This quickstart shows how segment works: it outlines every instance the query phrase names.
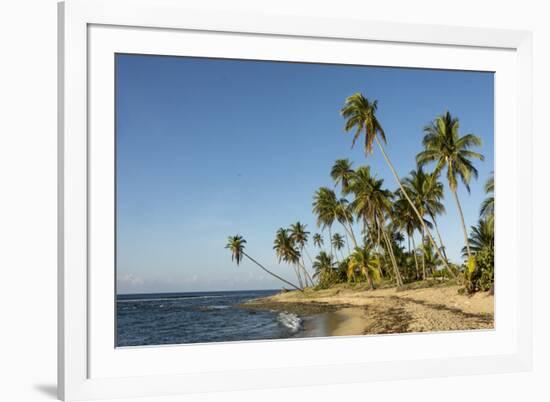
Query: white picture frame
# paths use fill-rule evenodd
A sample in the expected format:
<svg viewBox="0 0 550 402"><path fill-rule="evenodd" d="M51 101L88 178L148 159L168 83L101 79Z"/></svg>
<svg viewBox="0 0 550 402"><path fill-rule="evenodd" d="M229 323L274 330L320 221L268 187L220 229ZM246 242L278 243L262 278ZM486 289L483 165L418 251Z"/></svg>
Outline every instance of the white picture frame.
<svg viewBox="0 0 550 402"><path fill-rule="evenodd" d="M531 186L531 58L532 38L529 32L344 20L332 20L274 15L249 15L189 9L176 0L70 0L59 4L59 305L58 382L59 398L66 400L148 396L395 379L530 370L532 361L531 308L532 243ZM496 326L494 331L483 331L287 341L270 341L114 349L114 283L112 249L113 141L109 134L114 127L113 54L118 52L227 57L495 71L495 163L507 181L498 181L497 240ZM420 347L412 354L409 345L437 345L457 345L452 351ZM343 357L330 351L334 349L369 350L369 354L350 353ZM360 58L348 56L354 47L363 47ZM287 358L299 349L299 359ZM515 219L499 220L499 216L511 216Z"/></svg>

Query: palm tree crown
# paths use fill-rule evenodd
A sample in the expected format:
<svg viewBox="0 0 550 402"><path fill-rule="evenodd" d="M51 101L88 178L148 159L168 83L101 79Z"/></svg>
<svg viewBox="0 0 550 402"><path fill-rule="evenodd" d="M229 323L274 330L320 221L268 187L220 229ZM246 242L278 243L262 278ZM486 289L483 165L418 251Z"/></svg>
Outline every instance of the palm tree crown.
<svg viewBox="0 0 550 402"><path fill-rule="evenodd" d="M459 120L453 116L448 111L443 115L438 117L424 128L425 134L423 139L423 143L425 150L419 153L416 158L419 166L434 162L435 164L435 169L434 173L439 174L445 167L448 182L459 212L469 261L473 260L468 240L466 225L457 192L457 177L459 177L469 193L470 189L469 184L472 177L477 178L478 172L471 160L476 159L483 161L484 158L482 154L475 152L470 149L475 146L481 146L481 139L473 134L459 135Z"/></svg>
<svg viewBox="0 0 550 402"><path fill-rule="evenodd" d="M395 180L404 196L411 205L420 223L424 228L429 239L436 248L436 253L441 254L430 232L425 225L422 217L410 199L405 189L402 185L398 174L389 157L386 153L382 143L386 143L386 135L376 115L377 105L377 100L371 102L360 93L356 93L346 99L345 104L341 111L342 116L346 119L344 128L346 132L355 130L352 146L353 147L357 139L364 130L365 137L364 150L366 157L372 152L372 148L373 142L376 142ZM447 261L445 264L448 267Z"/></svg>
<svg viewBox="0 0 550 402"><path fill-rule="evenodd" d="M334 262L332 256L325 252L326 251L321 251L316 257L312 267L316 270L315 277L324 272L330 271L334 269Z"/></svg>
<svg viewBox="0 0 550 402"><path fill-rule="evenodd" d="M483 202L481 208L480 215L485 218L489 219L493 218L494 214L494 175L495 174L491 173L491 177L486 181L484 188L485 192L489 195Z"/></svg>
<svg viewBox="0 0 550 402"><path fill-rule="evenodd" d="M229 236L225 248L230 250L232 254L232 261L235 261L238 266L242 260L246 241L243 237L239 235L234 236Z"/></svg>
<svg viewBox="0 0 550 402"><path fill-rule="evenodd" d="M475 254L485 248L494 248L494 227L491 223L484 219L480 219L477 225L471 227L471 233L468 239L471 251ZM462 250L463 255L467 255L466 246Z"/></svg>
<svg viewBox="0 0 550 402"><path fill-rule="evenodd" d="M331 170L331 176L336 186L341 183L342 193L346 194L348 191L349 183L354 171L351 167L352 163L347 159L340 159L336 160Z"/></svg>
<svg viewBox="0 0 550 402"><path fill-rule="evenodd" d="M279 262L283 261L292 264L297 264L299 260L300 256L300 252L296 249L295 244L290 235L288 229L279 228L276 235L273 248L275 251L278 258Z"/></svg>
<svg viewBox="0 0 550 402"><path fill-rule="evenodd" d="M320 248L323 245L324 241L322 235L318 233L315 233L313 236L313 242L315 246Z"/></svg>
<svg viewBox="0 0 550 402"><path fill-rule="evenodd" d="M377 266L378 262L373 253L366 247L357 247L351 255L349 260L348 269L348 280L351 280L355 278L356 273L361 274L367 281L372 289L375 283L380 280L380 275Z"/></svg>
<svg viewBox="0 0 550 402"><path fill-rule="evenodd" d="M346 119L344 130L347 132L354 130L354 135L352 143L352 148L363 131L365 132L364 150L366 154L372 154L372 146L377 134L383 142L386 143L386 137L383 129L376 116L377 104L377 100L370 101L360 93L355 93L347 98L344 106L341 111L342 116Z"/></svg>
<svg viewBox="0 0 550 402"><path fill-rule="evenodd" d="M345 244L343 236L338 233L335 233L332 238L332 243L334 248L339 251L340 250L344 247Z"/></svg>
<svg viewBox="0 0 550 402"><path fill-rule="evenodd" d="M291 240L302 249L305 246L308 240L310 232L306 230L306 225L302 224L298 221L290 226L289 231Z"/></svg>
<svg viewBox="0 0 550 402"><path fill-rule="evenodd" d="M417 162L419 166L423 166L428 163L435 162L435 172L439 174L446 166L447 170L447 179L452 190L456 192L457 184L457 177L459 177L469 192L470 190L469 184L472 177L477 178L478 172L471 160L476 159L483 161L485 157L481 154L470 150L472 147L481 146L481 139L477 136L473 134L459 135L459 120L453 116L448 111L443 115L438 117L431 123L424 128L425 135L423 141L425 149L417 155Z"/></svg>
<svg viewBox="0 0 550 402"><path fill-rule="evenodd" d="M338 206L338 200L334 191L326 187L321 187L316 192L314 196L313 211L317 216L317 225L323 228L328 227L330 228L334 222L339 217Z"/></svg>

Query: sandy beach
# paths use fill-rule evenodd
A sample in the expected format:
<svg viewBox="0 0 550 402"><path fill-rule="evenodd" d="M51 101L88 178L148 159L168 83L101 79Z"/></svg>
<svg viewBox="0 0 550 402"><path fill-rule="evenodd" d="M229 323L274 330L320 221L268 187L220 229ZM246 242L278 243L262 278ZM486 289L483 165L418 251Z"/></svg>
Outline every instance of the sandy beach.
<svg viewBox="0 0 550 402"><path fill-rule="evenodd" d="M458 294L459 286L439 285L414 289L398 290L394 288L386 288L374 290L355 289L345 285L339 285L333 288L325 290L317 290L308 289L304 292L293 291L281 293L274 296L249 301L242 307L257 309L270 309L291 312L306 318L304 324L304 336L351 335L397 333L459 330L486 329L494 329L494 296L486 292L480 292L470 296Z"/></svg>

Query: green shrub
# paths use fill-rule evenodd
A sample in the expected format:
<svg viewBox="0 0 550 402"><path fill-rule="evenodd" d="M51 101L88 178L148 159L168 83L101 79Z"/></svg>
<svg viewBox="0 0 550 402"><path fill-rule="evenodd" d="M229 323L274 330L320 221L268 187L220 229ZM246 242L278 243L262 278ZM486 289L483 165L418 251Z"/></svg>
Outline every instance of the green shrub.
<svg viewBox="0 0 550 402"><path fill-rule="evenodd" d="M465 268L462 277L465 292L472 293L479 291L486 291L492 288L494 284L494 247L485 247L476 253L475 257L473 259Z"/></svg>

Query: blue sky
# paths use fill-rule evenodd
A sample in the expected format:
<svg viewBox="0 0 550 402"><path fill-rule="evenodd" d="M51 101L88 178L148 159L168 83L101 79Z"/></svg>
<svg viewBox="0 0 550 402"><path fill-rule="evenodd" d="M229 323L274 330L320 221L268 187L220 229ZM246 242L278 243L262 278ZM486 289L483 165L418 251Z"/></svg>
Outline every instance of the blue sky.
<svg viewBox="0 0 550 402"><path fill-rule="evenodd" d="M379 103L378 116L388 136L387 152L400 175L404 176L415 167L414 157L421 148L422 127L447 110L460 118L460 133L474 133L482 138L485 161L476 163L480 176L472 183L470 195L461 186L459 193L468 227L476 223L480 204L484 197L483 185L493 168L493 73L211 59L157 56L116 55L117 173L117 280L119 293L256 289L278 289L281 284L247 261L237 268L224 248L228 235L241 234L248 240L247 252L281 275L294 280L292 268L277 262L272 248L275 231L298 220L306 224L312 234L319 231L311 207L314 191L321 186L331 186L330 169L335 159L350 158L356 167L367 163L392 191L397 186L378 149L366 159L361 146L351 149L351 135L343 132L344 122L339 112L347 96L359 91ZM463 238L455 205L446 187L446 214L438 219L450 259L459 261ZM332 232L345 233L337 225Z"/></svg>

